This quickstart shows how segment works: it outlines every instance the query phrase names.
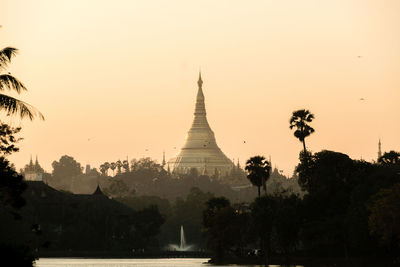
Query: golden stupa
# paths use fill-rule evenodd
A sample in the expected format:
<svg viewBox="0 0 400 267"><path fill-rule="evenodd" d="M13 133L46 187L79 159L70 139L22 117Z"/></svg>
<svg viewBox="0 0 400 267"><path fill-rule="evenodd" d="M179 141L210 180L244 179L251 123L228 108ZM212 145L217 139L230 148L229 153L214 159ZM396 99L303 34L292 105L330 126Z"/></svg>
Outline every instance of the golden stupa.
<svg viewBox="0 0 400 267"><path fill-rule="evenodd" d="M193 168L197 169L199 174L212 175L218 174L219 176L228 174L229 172L234 166L233 162L227 157L225 155L218 146L213 132L208 123L206 115L205 100L202 88L203 83L200 72L198 82L198 89L193 123L187 134L184 145L181 149L178 155L169 160L168 164L172 171L173 172L183 174L187 173Z"/></svg>

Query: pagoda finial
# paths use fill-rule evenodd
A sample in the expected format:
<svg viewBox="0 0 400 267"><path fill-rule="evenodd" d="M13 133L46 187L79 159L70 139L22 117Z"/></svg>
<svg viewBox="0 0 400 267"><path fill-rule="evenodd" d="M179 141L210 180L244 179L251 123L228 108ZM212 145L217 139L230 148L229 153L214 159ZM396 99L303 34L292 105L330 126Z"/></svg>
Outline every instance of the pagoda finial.
<svg viewBox="0 0 400 267"><path fill-rule="evenodd" d="M163 169L166 164L165 155L165 151L163 151L163 156L162 165Z"/></svg>
<svg viewBox="0 0 400 267"><path fill-rule="evenodd" d="M379 137L378 148L378 161L380 157L382 157L381 142L380 138Z"/></svg>
<svg viewBox="0 0 400 267"><path fill-rule="evenodd" d="M201 69L199 72L199 78L197 83L198 83L199 88L202 88L203 80L202 82L201 73Z"/></svg>

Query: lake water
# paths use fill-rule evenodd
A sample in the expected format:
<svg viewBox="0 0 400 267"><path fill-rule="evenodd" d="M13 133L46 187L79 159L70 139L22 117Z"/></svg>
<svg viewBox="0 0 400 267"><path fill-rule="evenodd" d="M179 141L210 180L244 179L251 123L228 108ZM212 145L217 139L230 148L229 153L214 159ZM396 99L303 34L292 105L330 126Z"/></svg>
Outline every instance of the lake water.
<svg viewBox="0 0 400 267"><path fill-rule="evenodd" d="M157 259L90 259L68 258L42 258L36 261L36 266L39 267L106 267L171 267L206 267L212 265L206 264L209 259L203 258L198 258L194 259L188 258ZM249 265L239 265L242 266L251 266Z"/></svg>

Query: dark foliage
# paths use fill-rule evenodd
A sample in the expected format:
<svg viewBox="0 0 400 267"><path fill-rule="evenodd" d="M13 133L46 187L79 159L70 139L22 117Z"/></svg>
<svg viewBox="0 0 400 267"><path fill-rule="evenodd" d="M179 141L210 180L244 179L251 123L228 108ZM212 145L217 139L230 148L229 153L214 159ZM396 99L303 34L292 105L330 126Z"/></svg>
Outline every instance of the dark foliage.
<svg viewBox="0 0 400 267"><path fill-rule="evenodd" d="M23 83L9 73L2 73L8 66L12 58L17 54L18 50L14 48L10 47L6 47L0 51L0 91L13 90L17 92L18 94L22 92L27 90ZM44 119L44 116L35 108L27 103L10 96L0 93L0 110L4 110L7 115L17 114L22 118L27 117L31 120L37 116L41 119Z"/></svg>
<svg viewBox="0 0 400 267"><path fill-rule="evenodd" d="M295 128L294 135L297 138L303 143L303 151L306 152L305 138L312 134L315 130L309 125L315 117L314 116L309 110L302 109L293 112L292 116L289 121L290 125L290 129L291 129Z"/></svg>
<svg viewBox="0 0 400 267"><path fill-rule="evenodd" d="M23 139L14 136L19 133L21 129L22 128L18 127L15 128L8 125L0 122L0 153L4 155L8 155L14 152L18 152L20 148L16 147L16 143Z"/></svg>
<svg viewBox="0 0 400 267"><path fill-rule="evenodd" d="M0 256L3 263L12 262L14 266L31 266L35 258L32 253L30 240L33 238L32 234L29 230L29 224L26 224L21 215L21 209L26 203L21 194L26 190L27 186L23 181L23 177L16 172L4 157L0 157L0 241Z"/></svg>
<svg viewBox="0 0 400 267"><path fill-rule="evenodd" d="M245 169L247 173L247 177L253 185L257 187L258 191L258 197L260 197L260 187L264 187L263 188L266 193L266 185L268 180L270 176L271 170L270 162L266 160L263 156L255 156L247 160L246 164Z"/></svg>
<svg viewBox="0 0 400 267"><path fill-rule="evenodd" d="M318 259L324 263L338 264L339 262L349 264L356 259L365 259L363 263L370 261L392 264L399 261L400 245L400 197L400 172L396 157L377 164L354 160L342 153L325 150L314 154L304 150L300 154L300 163L297 167L298 180L305 193L301 198L297 195L278 192L255 199L248 210L242 211L251 215L244 228L254 229L258 242L254 243L254 239L247 238L243 247L260 248L260 252L255 255L259 263L270 263L271 259L283 263L294 263L290 258L305 260ZM207 229L208 239L214 245L209 247L215 252L215 260L221 258L217 252L224 254L239 243L235 238L225 238L224 231L237 230L235 218L230 211L228 202L220 198L209 202L204 214L204 218L214 218L210 220L204 220L203 225ZM252 232L242 232L241 235L251 237ZM238 262L230 254L230 262Z"/></svg>
<svg viewBox="0 0 400 267"><path fill-rule="evenodd" d="M25 190L27 186L23 181L23 177L16 172L11 166L8 160L3 157L0 157L0 201L3 206L8 207L12 209L16 209L20 208L25 204L25 200L23 199L21 195Z"/></svg>
<svg viewBox="0 0 400 267"><path fill-rule="evenodd" d="M400 153L392 150L393 151L387 152L386 152L378 159L378 163L380 163L386 165L400 165Z"/></svg>
<svg viewBox="0 0 400 267"><path fill-rule="evenodd" d="M68 177L74 177L79 175L82 174L82 168L80 164L72 157L65 155L61 157L59 161L54 161L52 164L53 170L52 174L55 178Z"/></svg>
<svg viewBox="0 0 400 267"><path fill-rule="evenodd" d="M369 205L369 209L370 213L369 218L369 226L371 234L377 237L381 244L393 250L400 251L400 183L398 183L387 189L382 189L376 194L372 198L372 200Z"/></svg>

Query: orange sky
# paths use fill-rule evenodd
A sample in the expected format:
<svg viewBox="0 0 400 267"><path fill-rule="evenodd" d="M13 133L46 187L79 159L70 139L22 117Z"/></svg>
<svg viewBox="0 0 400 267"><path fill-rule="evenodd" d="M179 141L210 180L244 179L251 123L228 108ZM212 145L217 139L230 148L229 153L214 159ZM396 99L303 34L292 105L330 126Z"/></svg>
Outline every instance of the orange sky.
<svg viewBox="0 0 400 267"><path fill-rule="evenodd" d="M9 157L19 168L28 162L31 154L37 155L44 169L51 171L51 162L65 154L71 155L83 164L89 163L96 167L104 161L150 156L160 161L164 149L168 158L172 157L183 142L192 121L197 85L198 70L201 66L209 122L216 135L218 144L228 157L243 161L256 154L271 156L273 163L287 174L292 174L301 146L287 126L292 111L301 108L308 108L317 116L313 125L317 132L307 139L308 147L315 152L326 149L344 152L355 158L376 159L378 137L382 139L383 150L400 150L399 102L400 98L400 0L296 0L264 1L206 0L201 1L177 0L160 1L84 0L0 0L0 46L15 46L21 50L10 68L11 72L27 85L29 92L19 97L40 109L47 119L43 122L14 119L4 121L23 126L21 151Z"/></svg>

